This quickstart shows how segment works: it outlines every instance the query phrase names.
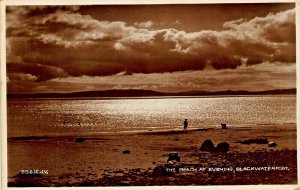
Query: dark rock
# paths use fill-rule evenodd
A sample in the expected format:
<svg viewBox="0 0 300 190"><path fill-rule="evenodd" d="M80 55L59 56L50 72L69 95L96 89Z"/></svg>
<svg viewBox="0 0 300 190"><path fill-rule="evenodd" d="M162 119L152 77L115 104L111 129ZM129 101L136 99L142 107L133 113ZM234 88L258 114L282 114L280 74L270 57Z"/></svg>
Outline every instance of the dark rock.
<svg viewBox="0 0 300 190"><path fill-rule="evenodd" d="M167 167L162 166L158 166L154 168L152 174L152 175L156 177L157 176L171 176L175 174L173 172L169 172L167 171Z"/></svg>
<svg viewBox="0 0 300 190"><path fill-rule="evenodd" d="M8 187L16 187L18 185L13 182L8 182Z"/></svg>
<svg viewBox="0 0 300 190"><path fill-rule="evenodd" d="M15 180L14 183L18 185L16 186L26 187L30 187L39 186L40 179L41 175L40 174L28 175L19 173L15 176Z"/></svg>
<svg viewBox="0 0 300 190"><path fill-rule="evenodd" d="M179 141L179 138L176 138L172 141Z"/></svg>
<svg viewBox="0 0 300 190"><path fill-rule="evenodd" d="M121 153L126 154L130 154L130 150L125 150Z"/></svg>
<svg viewBox="0 0 300 190"><path fill-rule="evenodd" d="M168 158L167 162L172 161L176 160L174 161L179 162L180 162L180 158L177 152L172 152L174 153L170 153Z"/></svg>
<svg viewBox="0 0 300 190"><path fill-rule="evenodd" d="M270 147L276 147L278 145L274 142L271 142L267 145Z"/></svg>
<svg viewBox="0 0 300 190"><path fill-rule="evenodd" d="M215 148L213 142L210 140L205 140L202 144L200 148L200 151L209 151L207 152L215 151Z"/></svg>
<svg viewBox="0 0 300 190"><path fill-rule="evenodd" d="M258 138L256 139L250 139L242 141L238 141L235 143L248 144L246 145L253 144L268 144L268 139L264 138Z"/></svg>
<svg viewBox="0 0 300 190"><path fill-rule="evenodd" d="M130 184L130 182L128 181L122 181L118 184L121 186L129 186Z"/></svg>
<svg viewBox="0 0 300 190"><path fill-rule="evenodd" d="M216 151L221 152L228 152L229 150L229 144L226 142L221 142L223 143L219 143L216 148Z"/></svg>
<svg viewBox="0 0 300 190"><path fill-rule="evenodd" d="M76 138L75 142L78 143L84 142L86 139L84 138Z"/></svg>
<svg viewBox="0 0 300 190"><path fill-rule="evenodd" d="M255 139L255 143L258 144L268 144L268 139L264 138L257 138L259 139Z"/></svg>
<svg viewBox="0 0 300 190"><path fill-rule="evenodd" d="M81 186L93 186L93 183L89 181L83 181L85 182L81 182L80 185Z"/></svg>

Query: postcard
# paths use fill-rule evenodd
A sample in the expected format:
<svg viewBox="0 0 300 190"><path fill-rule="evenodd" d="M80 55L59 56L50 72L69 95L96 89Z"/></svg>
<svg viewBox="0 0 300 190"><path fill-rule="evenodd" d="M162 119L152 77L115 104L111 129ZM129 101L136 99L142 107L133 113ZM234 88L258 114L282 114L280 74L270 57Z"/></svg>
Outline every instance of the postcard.
<svg viewBox="0 0 300 190"><path fill-rule="evenodd" d="M143 187L224 188L248 188L250 184L255 189L296 188L298 184L297 151L296 21L297 3L292 1L288 2L162 2L158 3L140 2L116 3L102 2L76 3L18 2L14 3L6 1L2 5L2 21L4 28L1 35L5 34L2 50L2 99L3 151L2 187L10 189L60 187L82 188L131 187Z"/></svg>

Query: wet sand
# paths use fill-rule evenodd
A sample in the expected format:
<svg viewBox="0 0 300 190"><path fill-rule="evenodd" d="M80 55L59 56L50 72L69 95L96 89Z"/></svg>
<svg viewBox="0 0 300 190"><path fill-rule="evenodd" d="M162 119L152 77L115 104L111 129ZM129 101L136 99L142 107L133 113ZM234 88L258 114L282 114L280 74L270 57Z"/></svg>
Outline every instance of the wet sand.
<svg viewBox="0 0 300 190"><path fill-rule="evenodd" d="M296 163L296 124L269 125L257 125L240 128L231 126L227 129L212 128L208 129L202 128L198 130L150 131L135 133L107 133L90 136L26 137L8 139L8 166L9 186L98 186L131 185L197 185L220 184L297 184ZM170 152L177 152L182 160L175 168L182 167L188 164L196 164L200 167L206 168L206 171L190 172L173 172L167 173L159 172L154 168L165 167ZM199 150L200 146L206 139L210 139L215 145L222 142L229 142L230 149L228 153L204 152ZM235 142L265 137L270 142L276 142L277 147L268 147L268 144L243 144ZM244 171L236 172L237 167L278 167L289 168L284 170L260 171ZM35 175L19 174L22 170L35 170L48 170L48 174ZM215 171L209 172L207 168L227 168L232 167L236 171ZM123 150L130 150L130 154L124 154Z"/></svg>

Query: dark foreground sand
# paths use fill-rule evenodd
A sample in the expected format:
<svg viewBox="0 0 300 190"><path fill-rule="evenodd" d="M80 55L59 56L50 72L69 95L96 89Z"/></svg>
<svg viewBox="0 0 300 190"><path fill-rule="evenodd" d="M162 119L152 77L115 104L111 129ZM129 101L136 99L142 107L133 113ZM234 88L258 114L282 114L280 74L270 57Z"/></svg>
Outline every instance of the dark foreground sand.
<svg viewBox="0 0 300 190"><path fill-rule="evenodd" d="M12 138L8 139L8 185L12 187L21 186L111 186L134 185L186 185L235 184L239 185L246 184L297 184L296 133L296 124L283 124L281 125L261 125L238 128L233 126L228 129L218 129L179 131L152 131L141 133L112 133L81 137L83 142L75 142L77 137L40 137ZM215 145L222 142L229 142L230 149L228 153L216 152L203 152L198 149L206 139L210 139ZM235 142L257 138L264 138L277 143L277 147L268 147L268 144L243 144ZM175 164L167 164L168 154L172 152L178 152L182 162ZM19 173L23 170L34 170L48 170L48 174L31 175ZM130 150L130 154L124 154L123 150Z"/></svg>

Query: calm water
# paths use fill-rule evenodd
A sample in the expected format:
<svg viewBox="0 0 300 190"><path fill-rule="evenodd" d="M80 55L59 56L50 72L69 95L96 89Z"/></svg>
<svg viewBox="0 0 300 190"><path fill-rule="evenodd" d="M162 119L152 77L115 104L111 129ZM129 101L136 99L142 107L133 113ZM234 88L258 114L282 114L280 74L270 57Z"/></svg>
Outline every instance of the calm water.
<svg viewBox="0 0 300 190"><path fill-rule="evenodd" d="M254 124L258 127L268 127L256 124L296 123L296 96L266 96L262 97L226 97L186 98L144 99L92 100L8 100L8 137L18 136L61 135L84 134L92 134L110 131L149 130L164 129L171 129L182 128L184 119L187 118L189 122L189 127L211 127L218 126L221 122L238 127L246 126L250 124Z"/></svg>

